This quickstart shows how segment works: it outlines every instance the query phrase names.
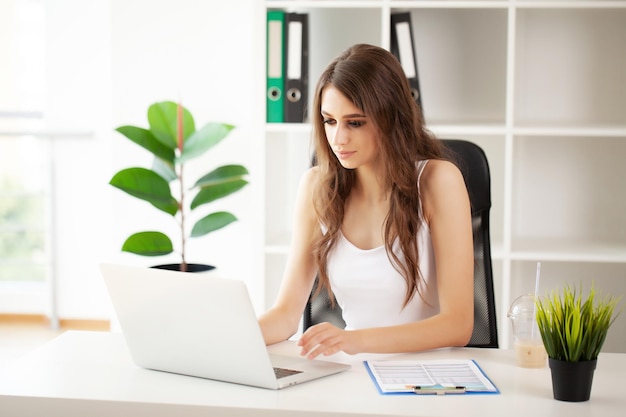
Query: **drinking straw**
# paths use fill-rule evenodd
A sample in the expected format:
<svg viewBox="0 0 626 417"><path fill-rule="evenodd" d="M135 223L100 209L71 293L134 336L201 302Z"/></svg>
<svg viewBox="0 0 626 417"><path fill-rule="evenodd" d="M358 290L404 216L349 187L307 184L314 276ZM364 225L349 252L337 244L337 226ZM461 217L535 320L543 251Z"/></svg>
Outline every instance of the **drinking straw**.
<svg viewBox="0 0 626 417"><path fill-rule="evenodd" d="M535 294L534 292L535 298L538 296L538 292L540 279L540 267L541 263L539 262L537 262L536 280L535 287Z"/></svg>
<svg viewBox="0 0 626 417"><path fill-rule="evenodd" d="M537 262L536 278L534 296L533 311L533 315L535 321L536 319L536 303L538 295L540 278L540 267L541 263ZM534 331L536 326L532 326L531 331L531 338L534 338Z"/></svg>

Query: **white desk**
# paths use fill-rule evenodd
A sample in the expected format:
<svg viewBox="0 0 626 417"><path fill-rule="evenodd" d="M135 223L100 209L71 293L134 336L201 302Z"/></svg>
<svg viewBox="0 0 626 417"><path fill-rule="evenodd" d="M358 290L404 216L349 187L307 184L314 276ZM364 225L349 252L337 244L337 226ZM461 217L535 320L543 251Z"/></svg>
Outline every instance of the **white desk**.
<svg viewBox="0 0 626 417"><path fill-rule="evenodd" d="M446 349L418 354L397 355L402 359L414 357L422 359L451 358L475 359L502 392L497 395L415 396L384 396L379 394L361 362L376 355L336 355L331 359L352 363L352 369L346 372L279 391L268 390L141 369L133 365L121 333L67 332L0 371L0 417L38 416L54 417L147 416L153 417L172 416L178 417L215 415L234 416L308 416L321 415L418 416L537 417L560 416L623 416L626 404L626 393L622 386L626 376L626 354L601 354L595 374L591 400L583 403L568 403L553 400L549 369L523 369L515 366L513 351L486 349ZM270 347L273 351L294 354L298 350L290 341Z"/></svg>

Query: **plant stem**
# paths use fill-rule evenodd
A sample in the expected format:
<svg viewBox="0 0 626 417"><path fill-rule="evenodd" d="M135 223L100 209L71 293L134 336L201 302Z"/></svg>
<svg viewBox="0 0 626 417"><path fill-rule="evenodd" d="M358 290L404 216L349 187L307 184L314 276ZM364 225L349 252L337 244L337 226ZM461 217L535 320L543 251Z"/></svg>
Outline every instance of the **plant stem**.
<svg viewBox="0 0 626 417"><path fill-rule="evenodd" d="M180 214L181 250L181 263L180 268L181 272L187 272L186 251L185 219L184 202L185 194L183 178L183 173L184 165L182 162L179 167L178 180L179 178L180 194L179 208Z"/></svg>

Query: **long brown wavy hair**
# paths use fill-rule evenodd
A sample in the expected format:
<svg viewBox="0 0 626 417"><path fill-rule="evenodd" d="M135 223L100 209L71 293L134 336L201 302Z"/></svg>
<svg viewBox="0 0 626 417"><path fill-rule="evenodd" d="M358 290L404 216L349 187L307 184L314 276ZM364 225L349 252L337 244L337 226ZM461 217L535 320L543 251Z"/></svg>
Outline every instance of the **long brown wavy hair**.
<svg viewBox="0 0 626 417"><path fill-rule="evenodd" d="M345 203L355 182L356 176L354 170L344 168L333 153L326 136L321 111L322 90L331 85L345 96L374 123L378 130L380 157L383 170L384 186L390 193L389 211L384 222L384 242L388 258L408 284L404 306L419 292L419 282L422 278L419 269L419 254L417 242L417 233L421 225L419 213L420 207L416 162L425 159L444 159L444 148L425 127L421 110L412 97L407 79L397 58L388 51L380 47L363 44L357 44L347 49L328 65L320 77L316 88L311 116L313 127L313 140L319 180L314 191L314 206L319 220L327 229L314 243L314 252L319 268L319 290L325 289L331 293L327 268L327 258L337 241L344 216ZM397 239L404 258L404 262L392 250L392 244Z"/></svg>

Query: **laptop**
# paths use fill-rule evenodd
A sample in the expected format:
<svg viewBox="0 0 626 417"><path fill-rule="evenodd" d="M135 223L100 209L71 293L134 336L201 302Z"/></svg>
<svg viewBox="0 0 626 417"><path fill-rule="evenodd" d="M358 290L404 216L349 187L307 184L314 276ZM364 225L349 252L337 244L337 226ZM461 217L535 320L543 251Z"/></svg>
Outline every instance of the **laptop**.
<svg viewBox="0 0 626 417"><path fill-rule="evenodd" d="M102 263L100 267L132 359L138 366L149 369L271 389L279 389L348 370L350 365L320 360L308 360L304 358L273 355L268 352L245 283L239 280L220 277L218 270L205 273L193 273Z"/></svg>

